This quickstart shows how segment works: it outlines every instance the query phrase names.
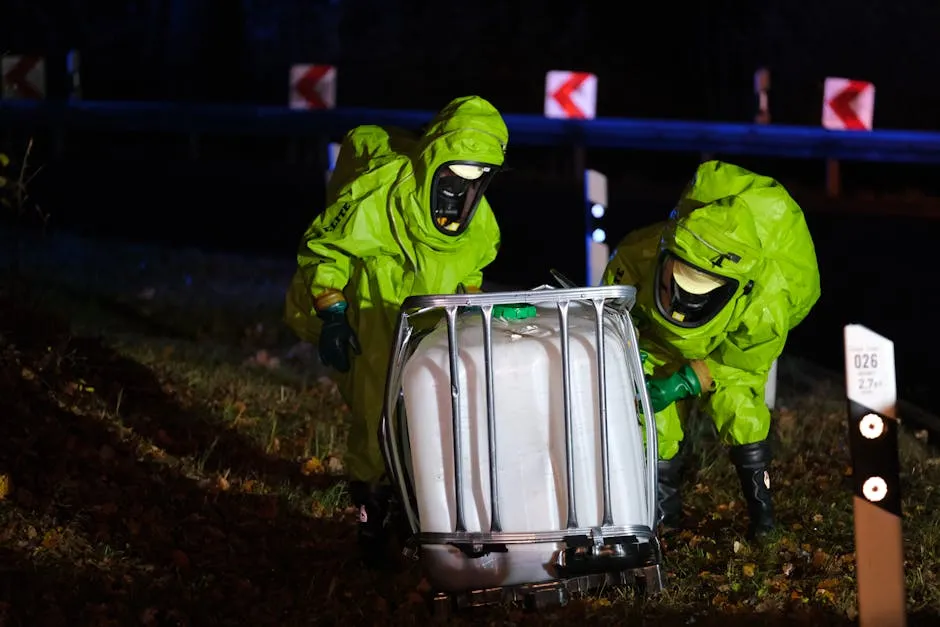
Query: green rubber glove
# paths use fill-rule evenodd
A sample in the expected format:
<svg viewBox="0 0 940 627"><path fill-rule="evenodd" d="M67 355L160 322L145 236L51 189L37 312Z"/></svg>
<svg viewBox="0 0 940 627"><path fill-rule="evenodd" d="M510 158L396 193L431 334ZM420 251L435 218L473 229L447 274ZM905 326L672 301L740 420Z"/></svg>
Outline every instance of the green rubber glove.
<svg viewBox="0 0 940 627"><path fill-rule="evenodd" d="M659 412L678 400L698 395L701 391L701 384L696 374L690 365L686 364L671 376L660 379L647 379L647 387L654 412Z"/></svg>
<svg viewBox="0 0 940 627"><path fill-rule="evenodd" d="M319 355L322 363L327 366L331 366L340 372L348 372L351 365L350 350L357 355L361 355L361 347L355 333L348 323L346 315L347 303L341 300L316 314L323 322L318 347Z"/></svg>

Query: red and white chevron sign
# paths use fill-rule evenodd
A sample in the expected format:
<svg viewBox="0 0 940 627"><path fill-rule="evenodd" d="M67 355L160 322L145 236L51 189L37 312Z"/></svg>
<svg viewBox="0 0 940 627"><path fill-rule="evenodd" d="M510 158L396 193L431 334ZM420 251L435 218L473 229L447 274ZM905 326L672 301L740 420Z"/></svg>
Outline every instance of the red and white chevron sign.
<svg viewBox="0 0 940 627"><path fill-rule="evenodd" d="M549 71L546 76L546 84L544 110L544 117L566 119L591 119L595 118L596 108L597 78L594 74L583 72L559 71Z"/></svg>
<svg viewBox="0 0 940 627"><path fill-rule="evenodd" d="M46 84L44 57L28 55L5 55L0 60L0 82L2 82L2 89L0 93L3 99L18 100L41 100L45 98Z"/></svg>
<svg viewBox="0 0 940 627"><path fill-rule="evenodd" d="M824 128L832 130L872 130L875 93L875 88L872 83L863 81L830 77L825 79L822 124Z"/></svg>
<svg viewBox="0 0 940 627"><path fill-rule="evenodd" d="M333 109L336 104L336 67L328 65L316 65L298 64L291 67L290 74L289 108L294 109Z"/></svg>

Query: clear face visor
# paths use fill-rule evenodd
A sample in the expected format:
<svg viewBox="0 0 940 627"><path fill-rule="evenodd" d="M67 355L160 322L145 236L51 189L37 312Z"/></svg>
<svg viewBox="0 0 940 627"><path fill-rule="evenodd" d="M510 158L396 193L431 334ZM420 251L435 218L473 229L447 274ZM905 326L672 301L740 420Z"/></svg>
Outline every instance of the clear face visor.
<svg viewBox="0 0 940 627"><path fill-rule="evenodd" d="M436 229L447 235L458 235L464 231L469 224L486 188L496 171L496 167L484 164L452 162L439 167L433 178L431 193L431 216Z"/></svg>
<svg viewBox="0 0 940 627"><path fill-rule="evenodd" d="M739 287L737 281L691 265L669 252L664 252L657 269L657 279L658 293L656 301L659 312L670 322L683 328L694 328L705 324L713 319L730 301Z"/></svg>

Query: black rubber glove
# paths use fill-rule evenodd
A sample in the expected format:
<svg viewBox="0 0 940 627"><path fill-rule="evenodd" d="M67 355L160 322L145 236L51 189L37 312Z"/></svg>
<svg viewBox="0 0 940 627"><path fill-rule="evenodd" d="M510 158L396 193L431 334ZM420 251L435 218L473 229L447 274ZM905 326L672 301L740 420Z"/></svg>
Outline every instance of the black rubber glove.
<svg viewBox="0 0 940 627"><path fill-rule="evenodd" d="M317 313L323 324L318 345L319 356L323 364L332 367L341 372L347 372L350 368L350 359L348 351L350 347L356 355L361 354L361 348L358 340L347 320L346 313L347 303L343 301L336 303Z"/></svg>

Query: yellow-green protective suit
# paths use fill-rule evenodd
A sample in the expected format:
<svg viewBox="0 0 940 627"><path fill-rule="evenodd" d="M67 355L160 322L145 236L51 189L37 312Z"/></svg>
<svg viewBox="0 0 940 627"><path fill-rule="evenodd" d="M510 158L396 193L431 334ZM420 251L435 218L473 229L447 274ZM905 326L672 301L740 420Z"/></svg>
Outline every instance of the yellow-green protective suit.
<svg viewBox="0 0 940 627"><path fill-rule="evenodd" d="M783 350L789 331L805 318L820 296L820 279L813 242L801 210L782 185L772 179L718 160L702 163L667 221L655 224L629 234L620 243L604 273L604 284L627 284L637 286L637 303L633 314L640 334L640 348L647 353L646 375L657 378L669 376L691 360L703 360L714 381L710 389L701 390L709 412L725 445L749 444L767 439L771 417L763 396L770 367ZM669 321L657 306L656 271L664 252L737 281L737 288L726 305L711 320L697 328L684 328ZM691 403L679 400L656 414L660 459L671 459L678 451L683 435L682 423ZM721 256L731 252L731 259Z"/></svg>
<svg viewBox="0 0 940 627"><path fill-rule="evenodd" d="M485 99L472 96L455 99L437 115L420 137L375 126L359 126L348 133L341 146L337 165L328 187L326 210L314 219L302 239L298 257L298 267L286 299L286 322L302 339L317 344L321 326L314 305L319 295L339 289L348 303L347 317L361 344L363 354L353 357L348 373L331 372L352 414L345 461L351 479L374 483L385 473L377 432L383 405L386 376L396 322L403 300L410 295L454 293L461 283L471 290L482 285L482 269L495 259L501 236L495 217L485 197L481 198L467 228L458 235L444 234L434 226L429 209L432 177L441 165L458 160L502 166L509 133L499 112Z"/></svg>

